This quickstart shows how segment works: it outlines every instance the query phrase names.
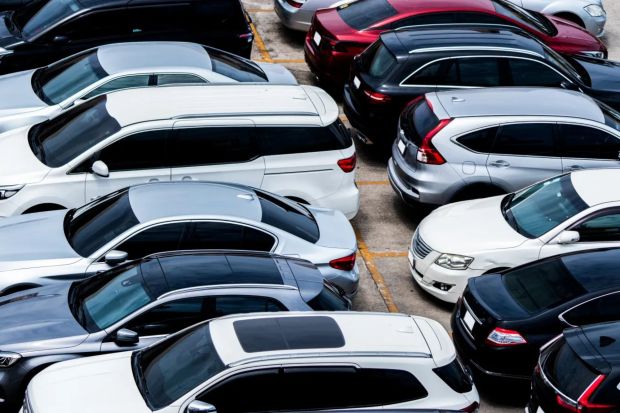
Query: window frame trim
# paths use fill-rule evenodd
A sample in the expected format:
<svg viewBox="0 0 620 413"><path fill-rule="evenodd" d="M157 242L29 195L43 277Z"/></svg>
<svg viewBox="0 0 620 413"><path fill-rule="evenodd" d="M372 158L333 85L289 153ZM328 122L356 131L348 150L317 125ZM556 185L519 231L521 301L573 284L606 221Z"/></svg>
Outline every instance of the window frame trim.
<svg viewBox="0 0 620 413"><path fill-rule="evenodd" d="M605 204L602 204L600 209L593 211L588 215L574 222L566 227L565 231L577 231L576 227L591 219L597 218L600 216L609 215L610 211L612 214L614 211L620 216L620 205L613 205L605 208ZM583 244L606 243L611 243L615 242L620 243L620 240L616 241L579 241L575 244Z"/></svg>
<svg viewBox="0 0 620 413"><path fill-rule="evenodd" d="M563 146L563 139L564 135L561 134L559 129L564 125L567 126L579 126L597 130L605 133L612 136L617 140L620 147L620 133L612 128L604 124L599 124L589 120L590 119L583 119L584 123L579 123L572 118L567 121L557 121L558 129L558 136L562 145L558 145L561 147ZM561 156L562 159L574 159L586 161L611 162L618 162L620 167L620 150L619 148L618 157L615 159L589 158L582 158L566 156ZM593 122L591 123L586 123L584 122Z"/></svg>
<svg viewBox="0 0 620 413"><path fill-rule="evenodd" d="M579 325L575 325L570 323L566 320L565 315L569 312L574 310L593 301L612 295L618 294L620 298L620 290L616 290L614 291L608 292L589 299L573 306L570 308L565 310L558 315L558 319L565 324L570 327L579 327Z"/></svg>

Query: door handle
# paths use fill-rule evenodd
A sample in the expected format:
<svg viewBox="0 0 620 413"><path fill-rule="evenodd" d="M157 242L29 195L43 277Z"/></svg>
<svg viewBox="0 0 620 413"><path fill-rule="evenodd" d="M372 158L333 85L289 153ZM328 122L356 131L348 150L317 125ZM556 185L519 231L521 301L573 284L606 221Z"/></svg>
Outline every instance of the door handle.
<svg viewBox="0 0 620 413"><path fill-rule="evenodd" d="M572 165L568 167L568 170L572 171L583 170L584 168L583 166L579 165Z"/></svg>
<svg viewBox="0 0 620 413"><path fill-rule="evenodd" d="M182 181L191 181L192 179L192 177L190 176L184 176L183 178L182 176Z"/></svg>
<svg viewBox="0 0 620 413"><path fill-rule="evenodd" d="M147 181L151 183L154 182L159 182L159 179L157 178L152 178Z"/></svg>
<svg viewBox="0 0 620 413"><path fill-rule="evenodd" d="M510 166L510 163L504 160L499 160L489 163L490 166L492 166L500 168L505 168Z"/></svg>

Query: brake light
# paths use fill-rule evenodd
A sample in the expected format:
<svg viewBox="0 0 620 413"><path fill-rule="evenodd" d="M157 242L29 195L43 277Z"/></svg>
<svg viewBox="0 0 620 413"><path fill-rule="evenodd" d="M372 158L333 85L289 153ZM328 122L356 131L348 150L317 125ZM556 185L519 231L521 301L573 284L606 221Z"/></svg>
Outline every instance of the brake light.
<svg viewBox="0 0 620 413"><path fill-rule="evenodd" d="M293 0L286 0L286 2L290 5L295 8L301 8L303 4L303 3Z"/></svg>
<svg viewBox="0 0 620 413"><path fill-rule="evenodd" d="M489 334L486 340L486 344L495 347L505 347L519 345L527 343L526 339L518 332L513 330L505 329L497 327Z"/></svg>
<svg viewBox="0 0 620 413"><path fill-rule="evenodd" d="M354 170L356 166L356 154L354 153L353 155L347 158L341 159L337 161L338 166L342 169L343 172L348 173L354 171Z"/></svg>
<svg viewBox="0 0 620 413"><path fill-rule="evenodd" d="M377 92L370 90L364 90L365 95L374 103L385 103L391 100L391 97L385 94L378 92Z"/></svg>
<svg viewBox="0 0 620 413"><path fill-rule="evenodd" d="M238 37L241 39L245 39L248 43L253 41L253 33L251 32L247 32L249 33L241 34Z"/></svg>
<svg viewBox="0 0 620 413"><path fill-rule="evenodd" d="M442 119L433 129L429 131L422 141L418 149L416 158L418 162L434 165L440 165L446 162L444 158L434 146L431 141L434 136L451 122L451 119Z"/></svg>
<svg viewBox="0 0 620 413"><path fill-rule="evenodd" d="M584 392L579 398L577 403L577 407L578 411L582 413L589 412L606 413L615 410L617 406L604 404L598 404L590 402L589 400L594 393L602 383L606 377L605 375L599 375L588 387Z"/></svg>
<svg viewBox="0 0 620 413"><path fill-rule="evenodd" d="M477 413L479 410L479 403L475 402L470 405L460 410L461 412L472 413Z"/></svg>
<svg viewBox="0 0 620 413"><path fill-rule="evenodd" d="M356 260L356 252L349 255L341 258L335 259L329 262L329 265L333 268L344 271L349 271L353 270Z"/></svg>

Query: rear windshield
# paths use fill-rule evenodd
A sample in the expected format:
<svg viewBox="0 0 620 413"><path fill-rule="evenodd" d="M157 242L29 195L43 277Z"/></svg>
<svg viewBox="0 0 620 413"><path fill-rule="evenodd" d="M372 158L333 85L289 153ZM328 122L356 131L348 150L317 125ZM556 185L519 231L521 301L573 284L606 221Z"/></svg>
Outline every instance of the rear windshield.
<svg viewBox="0 0 620 413"><path fill-rule="evenodd" d="M468 375L463 366L458 359L457 359L444 366L432 369L450 388L459 393L466 393L471 391L473 387L473 382L470 376Z"/></svg>
<svg viewBox="0 0 620 413"><path fill-rule="evenodd" d="M266 75L258 66L251 62L246 61L241 58L225 52L205 46L205 48L209 55L211 62L213 71L217 73L230 78L239 82L265 82L268 80Z"/></svg>
<svg viewBox="0 0 620 413"><path fill-rule="evenodd" d="M376 79L381 79L393 68L397 61L396 58L388 49L382 42L378 42L374 55L370 61L370 63L367 69L367 73L372 77ZM369 55L366 59L370 59Z"/></svg>
<svg viewBox="0 0 620 413"><path fill-rule="evenodd" d="M401 118L401 128L405 137L417 146L420 146L425 136L440 123L432 108L424 98L417 103L405 110Z"/></svg>
<svg viewBox="0 0 620 413"><path fill-rule="evenodd" d="M543 368L546 376L564 395L575 401L577 400L596 378L598 374L590 369L562 338L559 344L554 346L554 351L552 351L544 362Z"/></svg>
<svg viewBox="0 0 620 413"><path fill-rule="evenodd" d="M261 151L263 155L277 155L326 151L346 149L352 146L352 139L349 132L340 119L338 119L333 123L327 127L319 126L304 126L300 127L290 126L262 126L255 128L262 149Z"/></svg>
<svg viewBox="0 0 620 413"><path fill-rule="evenodd" d="M107 96L102 95L75 107L54 118L34 126L29 130L29 144L34 154L41 162L50 167L59 167L67 163L121 129L120 124L108 112L106 106Z"/></svg>
<svg viewBox="0 0 620 413"><path fill-rule="evenodd" d="M395 8L386 0L360 0L350 3L344 4L338 7L338 11L339 15L346 24L357 30L363 30L385 19L398 14Z"/></svg>
<svg viewBox="0 0 620 413"><path fill-rule="evenodd" d="M319 232L319 228L313 216L306 208L295 202L255 189L260 201L262 213L262 222L275 227L299 237L309 242L314 243L318 241L320 236Z"/></svg>
<svg viewBox="0 0 620 413"><path fill-rule="evenodd" d="M337 291L332 285L324 284L323 288L319 294L308 302L308 304L314 311L346 311L350 309L349 303Z"/></svg>

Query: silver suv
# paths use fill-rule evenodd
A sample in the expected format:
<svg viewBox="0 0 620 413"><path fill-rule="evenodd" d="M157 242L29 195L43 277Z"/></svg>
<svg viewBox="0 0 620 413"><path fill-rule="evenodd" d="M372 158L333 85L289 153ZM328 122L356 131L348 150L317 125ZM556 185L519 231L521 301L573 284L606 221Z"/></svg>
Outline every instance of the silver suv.
<svg viewBox="0 0 620 413"><path fill-rule="evenodd" d="M620 114L604 104L577 92L550 88L487 88L428 93L410 104L403 112L399 120L398 136L393 145L392 156L388 164L388 175L393 188L407 202L438 205L461 200L490 196L510 192L555 175L579 169L620 167Z"/></svg>

